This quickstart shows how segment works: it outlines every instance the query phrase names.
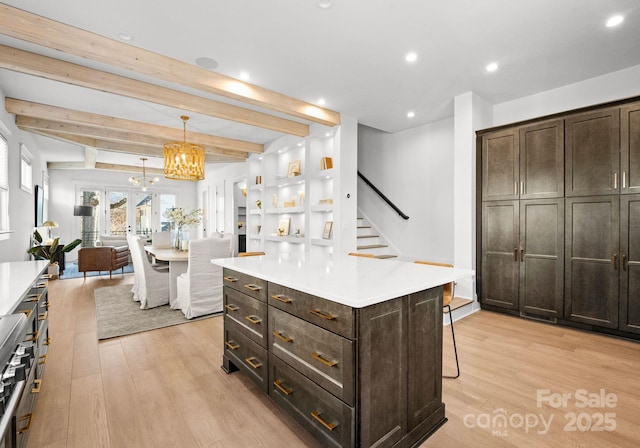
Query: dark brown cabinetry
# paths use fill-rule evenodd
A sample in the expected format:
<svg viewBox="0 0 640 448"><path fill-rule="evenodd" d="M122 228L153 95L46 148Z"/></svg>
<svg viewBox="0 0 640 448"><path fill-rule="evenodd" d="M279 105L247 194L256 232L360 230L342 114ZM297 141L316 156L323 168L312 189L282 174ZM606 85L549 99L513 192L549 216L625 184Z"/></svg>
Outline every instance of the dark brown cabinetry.
<svg viewBox="0 0 640 448"><path fill-rule="evenodd" d="M559 320L563 323L623 335L640 334L640 101L634 99L556 116L553 120L546 119L506 128L479 132L477 143L482 150L478 157L478 243L479 299L485 308Z"/></svg>
<svg viewBox="0 0 640 448"><path fill-rule="evenodd" d="M229 372L238 368L261 387L277 403L327 447L405 447L417 445L445 421L442 399L442 286L359 308L354 308L274 283L247 276L224 268L225 324L225 349L222 367ZM253 295L244 294L247 288Z"/></svg>

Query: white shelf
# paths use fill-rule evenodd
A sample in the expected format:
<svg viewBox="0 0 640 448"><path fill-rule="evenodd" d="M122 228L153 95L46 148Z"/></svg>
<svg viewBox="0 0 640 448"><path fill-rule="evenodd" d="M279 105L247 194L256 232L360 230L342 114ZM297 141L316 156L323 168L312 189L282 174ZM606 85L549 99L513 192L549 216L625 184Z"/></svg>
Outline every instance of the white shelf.
<svg viewBox="0 0 640 448"><path fill-rule="evenodd" d="M262 184L257 184L249 187L249 190L252 191L262 191L264 187L264 185Z"/></svg>
<svg viewBox="0 0 640 448"><path fill-rule="evenodd" d="M322 212L324 213L333 212L333 204L321 204L317 205L312 205L309 209L313 212Z"/></svg>
<svg viewBox="0 0 640 448"><path fill-rule="evenodd" d="M262 215L262 210L260 209L251 209L249 212L250 215Z"/></svg>
<svg viewBox="0 0 640 448"><path fill-rule="evenodd" d="M290 236L292 235L286 236L269 235L264 238L268 241L283 242L288 242L293 243L300 244L304 243L304 237L302 237Z"/></svg>
<svg viewBox="0 0 640 448"><path fill-rule="evenodd" d="M258 240L262 238L262 235L260 234L250 234L246 237L249 239L254 240Z"/></svg>
<svg viewBox="0 0 640 448"><path fill-rule="evenodd" d="M318 246L320 246L331 247L333 244L333 240L331 239L311 239L311 244Z"/></svg>
<svg viewBox="0 0 640 448"><path fill-rule="evenodd" d="M321 170L313 177L320 179L325 179L330 180L328 179L333 179L335 172L335 168L330 168L332 169Z"/></svg>
<svg viewBox="0 0 640 448"><path fill-rule="evenodd" d="M270 188L281 188L294 185L303 184L305 183L305 179L304 175L298 175L300 176L289 177L277 178L274 182L267 185Z"/></svg>
<svg viewBox="0 0 640 448"><path fill-rule="evenodd" d="M269 214L295 214L304 213L304 207L280 207L276 208L272 208L266 209L266 213Z"/></svg>

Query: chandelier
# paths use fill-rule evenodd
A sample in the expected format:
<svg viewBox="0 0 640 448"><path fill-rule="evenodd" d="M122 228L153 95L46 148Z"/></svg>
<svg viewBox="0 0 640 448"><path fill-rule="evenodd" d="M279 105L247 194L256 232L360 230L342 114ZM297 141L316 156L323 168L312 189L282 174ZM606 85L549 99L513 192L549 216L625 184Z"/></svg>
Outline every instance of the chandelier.
<svg viewBox="0 0 640 448"><path fill-rule="evenodd" d="M186 142L186 123L189 118L188 116L180 116L183 121L184 135L183 142L169 142L164 145L164 174L165 178L177 180L186 180L195 181L204 179L204 146L197 144Z"/></svg>
<svg viewBox="0 0 640 448"><path fill-rule="evenodd" d="M147 191L147 186L150 186L159 181L159 178L156 176L147 180L146 176L145 161L149 159L146 158L141 158L142 162L142 177L137 177L131 176L128 181L137 186L140 185L142 186L142 191Z"/></svg>

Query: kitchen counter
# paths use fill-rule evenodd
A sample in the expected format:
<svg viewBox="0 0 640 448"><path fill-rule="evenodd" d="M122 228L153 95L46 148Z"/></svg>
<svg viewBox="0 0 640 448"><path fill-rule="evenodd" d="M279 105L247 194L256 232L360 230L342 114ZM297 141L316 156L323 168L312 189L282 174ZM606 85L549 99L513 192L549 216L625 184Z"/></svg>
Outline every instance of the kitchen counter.
<svg viewBox="0 0 640 448"><path fill-rule="evenodd" d="M36 261L27 261L5 262L0 263L0 316L11 314L29 291L35 279L47 271L49 264L49 260L38 260Z"/></svg>

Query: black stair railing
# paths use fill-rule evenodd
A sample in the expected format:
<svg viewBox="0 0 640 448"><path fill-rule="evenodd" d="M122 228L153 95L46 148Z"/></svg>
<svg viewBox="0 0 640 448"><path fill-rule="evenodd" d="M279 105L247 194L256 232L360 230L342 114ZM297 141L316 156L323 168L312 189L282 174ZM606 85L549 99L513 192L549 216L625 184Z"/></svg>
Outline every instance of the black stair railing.
<svg viewBox="0 0 640 448"><path fill-rule="evenodd" d="M408 221L409 217L403 212L388 198L359 171L357 173L360 178L370 187L391 207L404 219Z"/></svg>

